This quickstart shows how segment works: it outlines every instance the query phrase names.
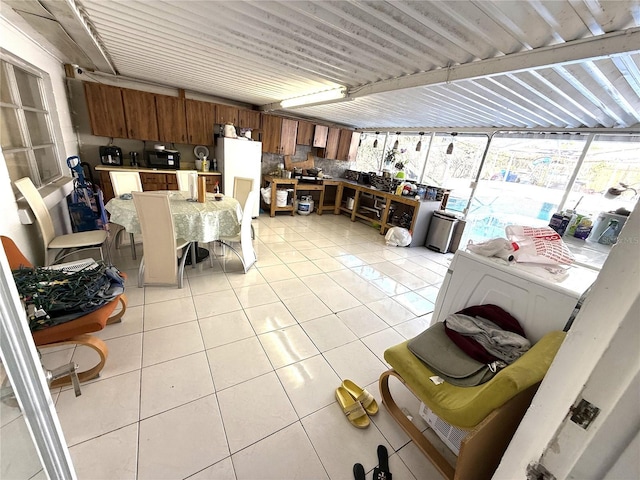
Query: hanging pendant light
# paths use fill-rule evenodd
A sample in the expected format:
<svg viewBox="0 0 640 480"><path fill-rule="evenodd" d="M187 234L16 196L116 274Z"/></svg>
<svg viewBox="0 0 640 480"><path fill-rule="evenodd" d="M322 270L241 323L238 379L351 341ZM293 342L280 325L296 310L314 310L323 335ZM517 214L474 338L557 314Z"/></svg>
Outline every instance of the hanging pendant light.
<svg viewBox="0 0 640 480"><path fill-rule="evenodd" d="M378 148L378 136L380 132L376 132L376 137L373 143L373 149Z"/></svg>
<svg viewBox="0 0 640 480"><path fill-rule="evenodd" d="M399 146L399 142L398 137L400 134L400 132L396 132L396 139L394 143L393 148L395 150L397 150Z"/></svg>
<svg viewBox="0 0 640 480"><path fill-rule="evenodd" d="M420 135L418 143L417 143L415 151L420 152L422 147L422 138L424 134L424 132L420 132L419 135Z"/></svg>
<svg viewBox="0 0 640 480"><path fill-rule="evenodd" d="M447 146L446 154L449 155L453 153L454 145L453 138L452 139L452 140L448 147ZM454 132L450 134L455 138L455 137L457 134L456 132Z"/></svg>

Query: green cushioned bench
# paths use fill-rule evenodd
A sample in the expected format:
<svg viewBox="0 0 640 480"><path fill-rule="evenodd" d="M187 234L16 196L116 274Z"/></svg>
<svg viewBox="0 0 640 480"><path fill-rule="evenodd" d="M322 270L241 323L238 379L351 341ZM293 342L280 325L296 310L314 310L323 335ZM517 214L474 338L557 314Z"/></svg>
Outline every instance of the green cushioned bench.
<svg viewBox="0 0 640 480"><path fill-rule="evenodd" d="M537 389L553 360L565 337L566 332L554 331L548 333L518 360L495 375L489 382L473 387L457 387L446 382L436 386L429 378L435 374L407 348L408 341L387 349L384 354L385 360L393 367L380 376L380 388L383 402L391 414L425 454L447 478L475 479L490 478ZM390 376L396 377L442 420L454 426L470 431L463 441L455 469L451 466L415 425L411 423L392 398L388 386Z"/></svg>

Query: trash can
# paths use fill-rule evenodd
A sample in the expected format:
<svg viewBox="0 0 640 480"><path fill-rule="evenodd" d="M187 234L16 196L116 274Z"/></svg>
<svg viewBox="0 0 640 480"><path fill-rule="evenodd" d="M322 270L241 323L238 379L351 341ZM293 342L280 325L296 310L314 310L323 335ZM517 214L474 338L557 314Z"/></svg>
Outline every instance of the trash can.
<svg viewBox="0 0 640 480"><path fill-rule="evenodd" d="M429 249L444 253L448 252L453 233L454 227L458 221L457 217L453 214L448 213L443 210L437 210L433 212L427 235L427 239L425 245Z"/></svg>
<svg viewBox="0 0 640 480"><path fill-rule="evenodd" d="M458 220L455 224L452 235L448 250L449 252L454 253L458 250L466 224L466 220Z"/></svg>

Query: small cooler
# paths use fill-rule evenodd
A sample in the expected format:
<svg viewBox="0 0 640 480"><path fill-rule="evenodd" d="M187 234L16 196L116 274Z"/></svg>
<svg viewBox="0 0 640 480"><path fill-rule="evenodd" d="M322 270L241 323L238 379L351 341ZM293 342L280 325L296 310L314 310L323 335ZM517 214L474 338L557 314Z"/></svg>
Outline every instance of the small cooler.
<svg viewBox="0 0 640 480"><path fill-rule="evenodd" d="M443 253L447 253L448 252L454 229L458 220L457 215L446 212L443 210L437 210L433 212L427 235L425 246L430 249Z"/></svg>

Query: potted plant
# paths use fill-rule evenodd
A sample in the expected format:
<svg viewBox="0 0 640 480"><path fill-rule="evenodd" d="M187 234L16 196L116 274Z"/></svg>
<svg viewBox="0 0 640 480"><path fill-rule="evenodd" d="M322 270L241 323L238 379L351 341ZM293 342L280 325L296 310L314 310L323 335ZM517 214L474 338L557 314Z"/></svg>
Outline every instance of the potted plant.
<svg viewBox="0 0 640 480"><path fill-rule="evenodd" d="M387 153L384 159L384 171L389 171L393 168L397 169L396 178L400 178L405 179L405 174L404 169L407 162L399 157L406 152L406 149L390 149Z"/></svg>

